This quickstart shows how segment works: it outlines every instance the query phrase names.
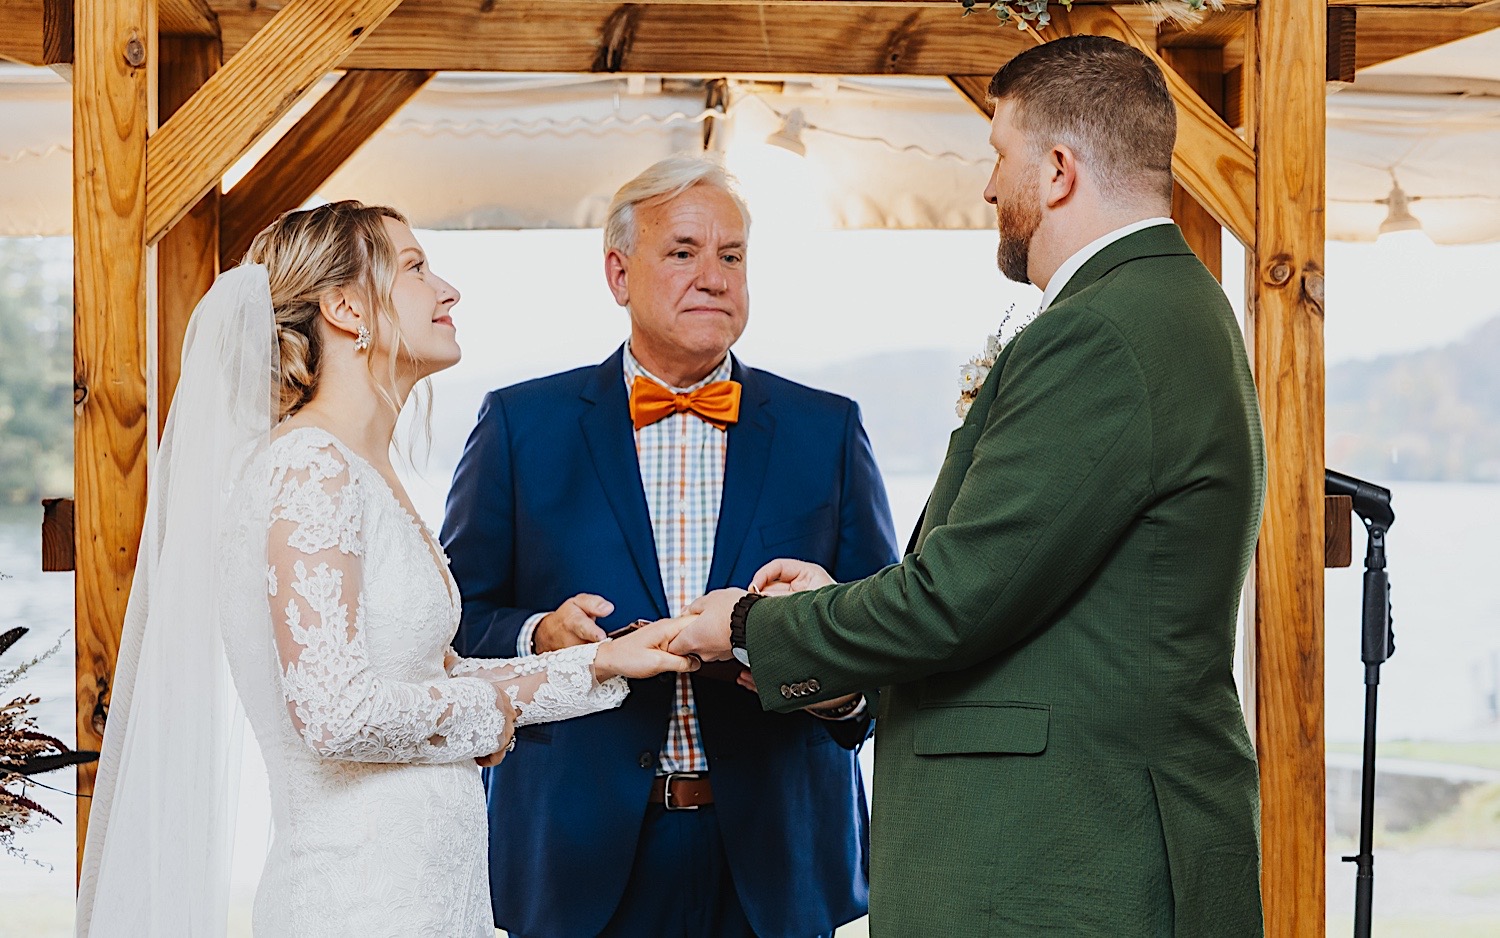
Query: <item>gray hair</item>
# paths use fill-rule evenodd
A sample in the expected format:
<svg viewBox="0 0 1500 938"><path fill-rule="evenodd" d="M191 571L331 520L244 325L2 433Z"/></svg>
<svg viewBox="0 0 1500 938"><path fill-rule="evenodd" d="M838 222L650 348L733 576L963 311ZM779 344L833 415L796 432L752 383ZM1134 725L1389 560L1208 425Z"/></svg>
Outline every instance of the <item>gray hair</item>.
<svg viewBox="0 0 1500 938"><path fill-rule="evenodd" d="M633 252L637 235L636 207L643 203L674 198L696 185L709 185L724 191L739 209L748 235L750 216L748 208L737 190L737 180L717 161L700 156L688 155L674 155L653 164L619 189L610 203L604 229L604 251L617 250L626 256Z"/></svg>

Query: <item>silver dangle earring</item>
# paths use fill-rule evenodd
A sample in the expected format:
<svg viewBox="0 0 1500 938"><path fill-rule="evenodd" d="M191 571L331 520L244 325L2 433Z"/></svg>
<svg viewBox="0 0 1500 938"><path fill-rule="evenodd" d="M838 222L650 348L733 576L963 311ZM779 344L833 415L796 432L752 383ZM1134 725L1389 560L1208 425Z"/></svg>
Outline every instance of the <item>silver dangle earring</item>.
<svg viewBox="0 0 1500 938"><path fill-rule="evenodd" d="M354 347L356 351L364 351L368 350L371 344L372 334L368 326L362 323L358 329L355 341Z"/></svg>

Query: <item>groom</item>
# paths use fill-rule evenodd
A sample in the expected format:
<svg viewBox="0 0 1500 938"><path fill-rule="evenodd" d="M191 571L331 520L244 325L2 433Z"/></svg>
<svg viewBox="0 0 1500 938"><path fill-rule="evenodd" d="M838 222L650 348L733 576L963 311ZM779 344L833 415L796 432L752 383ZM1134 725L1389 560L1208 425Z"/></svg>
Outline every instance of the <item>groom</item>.
<svg viewBox="0 0 1500 938"><path fill-rule="evenodd" d="M867 579L769 598L730 589L705 597L671 650L748 662L767 710L786 711L867 686L883 686L872 836L872 936L1060 935L1231 938L1261 934L1256 763L1232 677L1236 605L1259 527L1265 462L1257 402L1240 335L1225 295L1168 218L1176 112L1161 73L1144 54L1112 39L1079 36L1028 49L1001 69L990 84L997 165L985 195L997 207L1002 272L1045 289L1041 316L1003 349L951 446L905 561ZM811 564L785 560L761 572L756 583L804 590L830 582Z"/></svg>
<svg viewBox="0 0 1500 938"><path fill-rule="evenodd" d="M491 392L452 483L443 537L464 602L457 647L464 655L509 657L597 640L635 621L677 614L705 590L748 582L756 569L780 554L816 561L851 579L867 575L897 559L887 502L856 404L747 367L728 353L748 321L747 215L721 166L680 156L655 164L621 189L610 208L605 235L607 284L630 317L630 340L603 363ZM855 751L867 735L872 714L857 689L803 712L765 714L751 690L736 684L737 665L684 679L637 681L619 710L517 730L517 748L489 777L492 894L497 924L516 938L812 938L864 914L867 891L865 798Z"/></svg>

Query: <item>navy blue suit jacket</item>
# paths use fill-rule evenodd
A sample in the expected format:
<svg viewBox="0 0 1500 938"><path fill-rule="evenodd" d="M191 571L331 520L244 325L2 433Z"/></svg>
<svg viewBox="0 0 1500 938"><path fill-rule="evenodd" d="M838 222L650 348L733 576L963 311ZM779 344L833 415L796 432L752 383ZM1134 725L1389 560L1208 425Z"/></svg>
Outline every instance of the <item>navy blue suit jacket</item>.
<svg viewBox="0 0 1500 938"><path fill-rule="evenodd" d="M620 350L602 364L515 385L488 394L455 476L441 536L464 602L456 649L469 657L515 657L519 629L533 613L549 611L580 591L601 594L616 607L600 624L606 630L668 614L633 438ZM518 729L516 750L488 775L492 893L497 926L531 938L596 936L622 899L669 719L674 677L635 681L623 707L579 719ZM694 674L694 689L723 838L740 899L752 926L761 938L799 938L829 931L866 911L868 820L856 752L869 730L869 720L838 722L764 712L755 696L731 682ZM782 555L818 562L840 581L862 578L897 560L887 498L855 403L734 363L734 378L742 383L741 419L728 432L725 482L708 587L745 586L759 566Z"/></svg>

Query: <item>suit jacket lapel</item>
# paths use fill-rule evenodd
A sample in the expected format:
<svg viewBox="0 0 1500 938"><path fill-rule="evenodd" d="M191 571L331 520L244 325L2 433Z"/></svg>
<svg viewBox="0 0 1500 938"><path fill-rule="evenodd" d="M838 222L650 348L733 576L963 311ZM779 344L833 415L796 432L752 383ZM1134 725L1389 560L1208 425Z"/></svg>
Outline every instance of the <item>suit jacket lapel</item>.
<svg viewBox="0 0 1500 938"><path fill-rule="evenodd" d="M1070 279L1054 300L1049 309L1058 305L1102 278L1113 269L1131 260L1146 257L1170 255L1191 254L1191 249L1186 243L1177 225L1160 224L1137 231L1107 245L1085 263Z"/></svg>
<svg viewBox="0 0 1500 938"><path fill-rule="evenodd" d="M635 446L624 379L623 347L598 367L581 397L594 405L580 418L581 429L605 494L623 533L634 563L661 617L670 615L662 583L656 549Z"/></svg>
<svg viewBox="0 0 1500 938"><path fill-rule="evenodd" d="M765 387L755 372L734 360L732 378L742 384L739 421L729 428L724 485L711 566L707 584L710 591L727 586L761 498L775 425Z"/></svg>

